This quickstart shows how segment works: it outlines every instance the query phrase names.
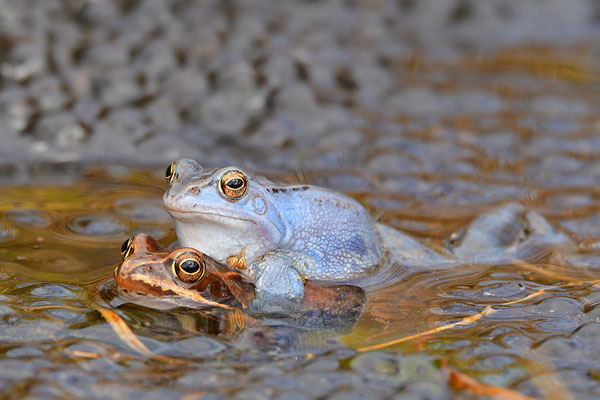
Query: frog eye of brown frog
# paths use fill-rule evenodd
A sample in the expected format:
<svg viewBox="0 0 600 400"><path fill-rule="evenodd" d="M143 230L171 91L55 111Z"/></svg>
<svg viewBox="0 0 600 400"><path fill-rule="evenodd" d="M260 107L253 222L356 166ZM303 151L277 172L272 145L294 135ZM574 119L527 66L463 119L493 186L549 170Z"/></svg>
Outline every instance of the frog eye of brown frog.
<svg viewBox="0 0 600 400"><path fill-rule="evenodd" d="M231 199L236 200L240 198L246 193L247 189L247 182L246 178L243 173L237 170L230 170L224 174L221 178L219 182L219 186L222 192L227 198Z"/></svg>
<svg viewBox="0 0 600 400"><path fill-rule="evenodd" d="M173 267L175 275L182 281L186 283L192 283L197 281L203 277L206 269L204 260L200 255L189 251L187 251L177 256L173 262Z"/></svg>
<svg viewBox="0 0 600 400"><path fill-rule="evenodd" d="M130 237L124 241L121 247L121 253L124 259L128 258L133 252L133 248L132 243L134 238Z"/></svg>
<svg viewBox="0 0 600 400"><path fill-rule="evenodd" d="M178 173L175 172L175 166L176 162L172 162L167 168L165 174L165 179L167 184L170 185L178 178Z"/></svg>

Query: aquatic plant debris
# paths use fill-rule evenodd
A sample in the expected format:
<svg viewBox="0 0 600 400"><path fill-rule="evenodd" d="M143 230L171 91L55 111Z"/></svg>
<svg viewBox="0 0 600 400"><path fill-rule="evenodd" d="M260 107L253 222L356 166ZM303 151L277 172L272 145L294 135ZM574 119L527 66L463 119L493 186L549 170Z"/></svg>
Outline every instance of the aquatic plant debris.
<svg viewBox="0 0 600 400"><path fill-rule="evenodd" d="M496 386L482 384L473 378L447 366L445 360L442 359L442 369L448 373L448 384L455 389L460 390L465 390L475 395L482 396L489 396L497 400L527 400L532 398L521 394L512 390ZM123 342L127 344L133 350L149 358L174 363L185 363L186 361L155 354L142 343L135 335L119 315L108 309L99 307L97 310L106 320ZM525 300L525 299L535 297L545 291L541 290L532 294L521 300L505 303L508 304ZM481 315L477 319L484 315L488 315L495 310L488 306L485 310L477 315ZM80 355L85 357L96 358L93 354L86 353ZM474 322L473 316L468 323ZM468 318L461 321L469 320Z"/></svg>
<svg viewBox="0 0 600 400"><path fill-rule="evenodd" d="M446 361L442 358L442 369L448 372L448 384L455 389L460 390L465 390L477 396L488 396L498 400L523 400L532 398L521 394L512 390L496 386L482 384L475 379L465 374L446 365ZM362 352L376 350L404 342L421 338L435 334L459 326L469 325L484 317L492 314L498 310L489 305L479 313L462 319L453 323L447 324L427 331L374 345L362 347L355 350ZM539 290L523 298L503 303L498 305L509 305L526 301L545 293L545 290Z"/></svg>
<svg viewBox="0 0 600 400"><path fill-rule="evenodd" d="M532 400L533 398L508 389L497 386L482 384L475 379L450 367L445 366L442 368L448 372L448 384L455 389L460 390L465 390L477 396L489 396L497 400Z"/></svg>
<svg viewBox="0 0 600 400"><path fill-rule="evenodd" d="M522 48L507 48L496 52L493 56L484 59L478 58L461 64L462 68L470 66L476 68L488 71L522 71L530 73L534 75L549 77L558 80L562 80L585 83L591 83L600 81L600 73L594 70L593 65L590 60L580 55L580 57L575 59L568 59L555 54L550 47L533 46L528 49L528 52L524 52Z"/></svg>
<svg viewBox="0 0 600 400"><path fill-rule="evenodd" d="M123 342L136 352L149 358L171 363L182 363L186 361L160 355L154 353L143 344L131 330L119 315L109 309L98 307L96 309L103 317Z"/></svg>
<svg viewBox="0 0 600 400"><path fill-rule="evenodd" d="M499 309L494 309L491 305L487 305L481 313L466 317L458 321L435 328L427 331L381 343L373 345L357 348L356 350L360 352L376 350L412 340L431 335L460 326L468 325L480 319L485 316L495 313ZM497 305L509 305L522 302L538 296L546 292L542 289L520 299L499 304Z"/></svg>

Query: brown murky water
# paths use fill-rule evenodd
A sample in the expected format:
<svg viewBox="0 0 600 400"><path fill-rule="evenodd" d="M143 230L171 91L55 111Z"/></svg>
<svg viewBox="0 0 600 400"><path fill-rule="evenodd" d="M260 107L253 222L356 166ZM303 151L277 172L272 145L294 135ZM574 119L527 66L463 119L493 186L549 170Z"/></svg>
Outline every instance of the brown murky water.
<svg viewBox="0 0 600 400"><path fill-rule="evenodd" d="M375 393L388 394L399 390L433 398L445 398L453 392L435 365L440 359L481 381L551 398L557 393L569 394L573 385L591 395L600 393L597 364L600 335L600 266L509 265L489 267L471 265L444 271L402 271L394 284L372 289L366 311L359 321L341 321L318 327L246 325L241 317L213 310L196 312L191 310L159 311L119 302L113 293L111 275L120 258L119 249L122 240L138 232L149 232L167 246L176 240L172 222L160 204L163 188L161 172L132 172L118 179L99 171L87 173L79 183L62 187L5 187L0 190L2 201L0 331L4 390L11 391L15 398L23 394L107 397L143 395L153 397L189 394L200 397L208 393L226 395L241 391L260 396L299 391L312 397L343 388L372 391L373 382L382 381ZM460 229L478 212L478 208L422 207L379 211L384 222L402 218L403 224L435 245L442 245L449 231ZM98 313L97 307L112 307L152 352L185 361L180 363L151 359L130 349ZM556 211L554 222L584 219L597 213L596 191L553 191L542 199L563 198L587 199L581 207L571 206L569 213ZM495 311L472 323L394 344L397 340L478 314L490 304ZM394 196L359 193L359 197L369 206ZM541 289L546 292L524 302L506 303L521 300ZM588 242L591 265L597 247ZM404 363L417 363L413 374ZM542 210L549 204L540 200L535 205ZM381 350L362 351L379 344Z"/></svg>
<svg viewBox="0 0 600 400"><path fill-rule="evenodd" d="M495 204L517 200L540 212L579 245L570 259L550 263L488 266L470 265L444 271L402 270L391 285L388 281L372 288L364 315L358 320L278 326L277 321L251 321L238 314L214 310L156 310L122 302L112 288L112 273L120 259L119 248L124 239L138 232L148 232L168 247L176 241L173 224L162 207L163 171L90 169L75 182L59 185L4 186L0 191L0 390L10 398L92 397L97 398L219 398L234 395L238 398L304 398L349 395L372 398L401 394L407 398L471 398L478 394L448 383L444 363L486 384L505 387L536 398L597 398L600 393L600 193L598 76L571 59L580 52L577 46L548 53L545 49L509 50L489 59L447 65L425 64L413 59L419 75L406 75L407 85L426 84L444 98L430 121L425 114L377 117L365 110L357 110L374 128L363 133L367 153L356 168L316 168L301 179L347 192L371 209L380 220L420 238L434 247L442 247L472 219ZM120 315L144 345L161 358L136 353L103 318L97 308L106 307ZM460 103L479 102L479 112L462 115ZM328 143L319 148L327 165ZM471 317L471 322L444 327ZM453 106L443 110L446 99ZM355 146L343 141L338 146Z"/></svg>

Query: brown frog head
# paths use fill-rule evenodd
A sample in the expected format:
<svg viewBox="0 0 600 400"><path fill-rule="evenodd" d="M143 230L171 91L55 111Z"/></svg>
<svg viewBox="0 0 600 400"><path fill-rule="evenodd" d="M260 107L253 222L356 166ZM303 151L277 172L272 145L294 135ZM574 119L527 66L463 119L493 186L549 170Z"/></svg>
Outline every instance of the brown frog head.
<svg viewBox="0 0 600 400"><path fill-rule="evenodd" d="M244 308L254 296L254 288L252 284L245 281L242 275L230 269L192 248L181 248L170 251L160 246L154 238L144 233L140 233L124 242L122 248L123 262L115 269L115 279L119 288L129 294L150 296L167 300L179 305L197 307L208 307L233 308L228 303L237 300Z"/></svg>

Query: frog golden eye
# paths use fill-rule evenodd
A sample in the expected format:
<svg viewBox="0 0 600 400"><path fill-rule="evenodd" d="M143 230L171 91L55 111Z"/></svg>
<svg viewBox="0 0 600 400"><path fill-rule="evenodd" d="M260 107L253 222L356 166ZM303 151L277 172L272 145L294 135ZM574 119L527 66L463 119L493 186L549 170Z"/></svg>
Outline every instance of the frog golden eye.
<svg viewBox="0 0 600 400"><path fill-rule="evenodd" d="M126 240L123 243L121 247L121 254L123 255L123 259L124 259L128 257L132 254L133 250L133 246L131 246L131 245L133 241L133 237L131 237Z"/></svg>
<svg viewBox="0 0 600 400"><path fill-rule="evenodd" d="M172 162L167 168L165 174L165 179L167 184L170 185L177 179L178 175L175 171L175 166L176 162Z"/></svg>
<svg viewBox="0 0 600 400"><path fill-rule="evenodd" d="M121 247L121 254L124 254L127 250L131 241L133 241L132 240L131 236L130 238L126 239L123 243Z"/></svg>
<svg viewBox="0 0 600 400"><path fill-rule="evenodd" d="M178 256L173 262L173 268L176 275L179 279L186 283L192 283L197 281L202 278L205 272L205 264L203 259L198 254L187 252Z"/></svg>
<svg viewBox="0 0 600 400"><path fill-rule="evenodd" d="M246 178L242 172L235 170L226 172L221 178L220 181L220 186L222 193L226 196L231 199L237 199L241 197L246 193L247 189L247 183Z"/></svg>

